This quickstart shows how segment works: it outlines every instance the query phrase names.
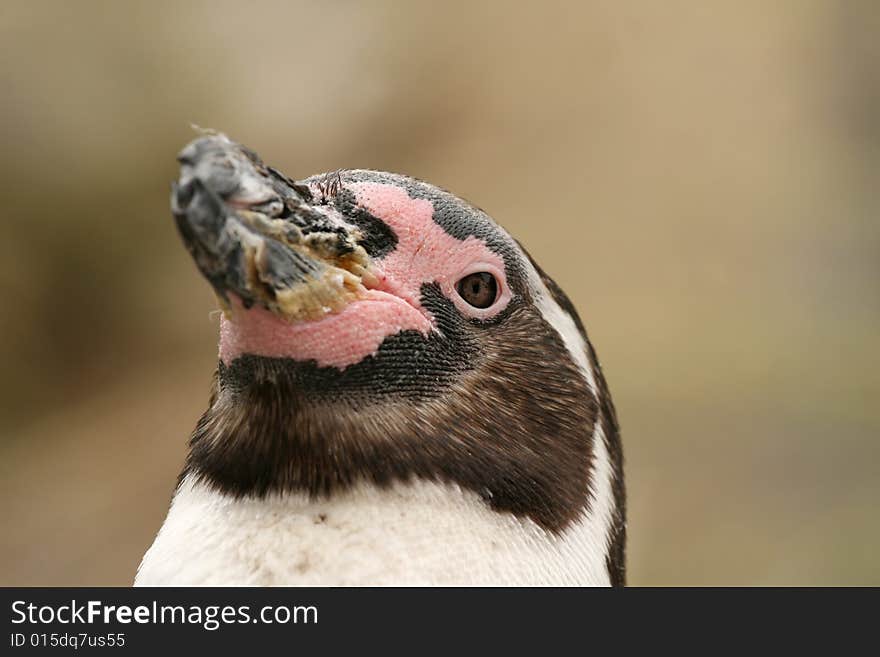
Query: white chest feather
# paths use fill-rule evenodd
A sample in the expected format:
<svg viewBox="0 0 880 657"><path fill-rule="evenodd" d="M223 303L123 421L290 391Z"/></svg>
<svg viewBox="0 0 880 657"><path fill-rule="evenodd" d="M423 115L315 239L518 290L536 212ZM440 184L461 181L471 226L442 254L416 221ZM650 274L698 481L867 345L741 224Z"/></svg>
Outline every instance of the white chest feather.
<svg viewBox="0 0 880 657"><path fill-rule="evenodd" d="M605 528L586 517L557 537L528 520L493 511L476 495L453 486L419 482L382 490L364 485L326 501L312 501L301 495L274 496L267 499L233 499L192 480L183 481L161 530L144 558L135 581L135 585L609 585L605 562Z"/></svg>

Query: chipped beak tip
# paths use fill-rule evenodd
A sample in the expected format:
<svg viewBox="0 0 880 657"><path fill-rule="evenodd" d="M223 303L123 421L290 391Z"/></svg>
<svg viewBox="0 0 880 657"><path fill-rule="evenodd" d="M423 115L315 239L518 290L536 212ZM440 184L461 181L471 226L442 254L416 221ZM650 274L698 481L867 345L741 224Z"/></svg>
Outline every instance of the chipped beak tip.
<svg viewBox="0 0 880 657"><path fill-rule="evenodd" d="M223 136L200 136L177 155L181 166L181 179L171 184L170 205L184 243L202 273L213 287L225 314L231 311L230 296L239 297L244 308L258 304L288 321L318 318L341 309L379 283L366 252L358 243L359 233L329 207L312 205L301 192L306 187L264 165L256 154Z"/></svg>

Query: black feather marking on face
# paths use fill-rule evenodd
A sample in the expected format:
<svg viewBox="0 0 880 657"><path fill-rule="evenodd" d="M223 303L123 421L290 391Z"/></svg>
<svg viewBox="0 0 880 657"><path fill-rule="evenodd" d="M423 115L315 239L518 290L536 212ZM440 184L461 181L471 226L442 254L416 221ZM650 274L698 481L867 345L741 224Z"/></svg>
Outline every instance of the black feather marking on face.
<svg viewBox="0 0 880 657"><path fill-rule="evenodd" d="M398 236L390 226L364 208L358 205L354 195L351 191L340 188L333 198L333 202L346 221L359 228L363 236L358 242L372 258L380 259L395 249L398 243Z"/></svg>
<svg viewBox="0 0 880 657"><path fill-rule="evenodd" d="M598 390L599 420L603 431L605 446L611 463L612 473L612 492L614 505L606 564L612 586L623 587L626 583L626 498L622 444L616 412L608 386L595 351L584 326L573 304L561 288L545 273L524 248L521 247L538 273L553 298L560 307L573 318L587 348L588 360L592 369Z"/></svg>
<svg viewBox="0 0 880 657"><path fill-rule="evenodd" d="M211 406L201 418L190 441L190 452L184 474L192 473L218 489L235 496L297 491L324 497L363 481L382 487L415 479L452 483L478 494L494 510L529 518L548 531L561 532L589 509L594 427L600 407L561 339L533 305L519 297L489 323L464 318L434 284L422 287L422 304L434 314L439 331L428 336L409 331L387 338L376 354L341 371L291 360L246 356L219 367Z"/></svg>
<svg viewBox="0 0 880 657"><path fill-rule="evenodd" d="M427 284L422 287L421 296L424 307L431 312L441 329L444 337L426 336L414 330L403 331L385 339L376 354L367 357L341 371L334 367L320 367L313 361L300 362L282 358L271 359L253 355L240 356L228 366L220 364L218 374L221 389L237 394L263 382L267 360L276 362L290 385L298 390L296 398L316 406L331 406L341 404L361 408L365 405L401 401L414 402L431 400L443 394L463 372L479 366L482 358L478 327L463 321L452 304L434 284Z"/></svg>
<svg viewBox="0 0 880 657"><path fill-rule="evenodd" d="M472 236L481 240L504 260L507 275L512 287L523 279L525 274L515 242L483 211L447 191L421 180L403 175L371 170L348 170L343 173L342 180L343 184L362 182L381 183L403 188L411 198L429 200L433 206L433 219L447 234L462 241Z"/></svg>

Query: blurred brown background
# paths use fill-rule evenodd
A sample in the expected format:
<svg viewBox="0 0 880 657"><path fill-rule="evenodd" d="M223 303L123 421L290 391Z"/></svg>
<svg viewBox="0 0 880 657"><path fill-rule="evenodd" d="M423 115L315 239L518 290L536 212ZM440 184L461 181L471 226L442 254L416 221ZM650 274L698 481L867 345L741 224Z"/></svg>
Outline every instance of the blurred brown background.
<svg viewBox="0 0 880 657"><path fill-rule="evenodd" d="M189 433L206 402L217 351L213 296L179 243L168 209L169 182L176 177L175 153L194 136L189 123L222 129L295 177L347 166L403 171L443 186L477 203L510 229L572 296L588 327L612 386L624 433L630 506L629 574L631 584L880 584L880 375L880 8L873 2L593 2L562 4L409 3L7 2L0 5L0 198L3 238L0 242L2 405L0 424L0 584L129 584L166 511Z"/></svg>

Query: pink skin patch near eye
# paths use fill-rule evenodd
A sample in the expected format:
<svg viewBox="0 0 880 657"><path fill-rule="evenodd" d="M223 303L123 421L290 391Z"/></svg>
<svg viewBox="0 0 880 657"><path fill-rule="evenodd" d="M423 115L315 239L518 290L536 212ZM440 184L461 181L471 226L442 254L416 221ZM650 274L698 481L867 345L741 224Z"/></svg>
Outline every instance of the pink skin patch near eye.
<svg viewBox="0 0 880 657"><path fill-rule="evenodd" d="M339 312L314 321L290 323L259 307L244 309L240 302L234 301L231 318L221 317L219 356L226 365L243 354L290 358L299 361L315 360L319 366L331 366L342 369L376 353L385 338L407 330L415 330L427 335L436 328L434 317L421 304L420 296L422 284L436 282L444 293L464 315L487 320L505 308L512 295L507 285L503 260L481 240L472 236L462 241L451 236L433 221L433 204L428 200L411 198L404 189L392 184L363 182L345 185L354 194L358 204L391 227L398 236L397 248L382 259L374 261L373 268L381 282L377 288L369 290L364 298L354 301ZM461 299L454 286L463 276L480 271L492 272L498 282L499 294L494 304L484 309L474 308Z"/></svg>

